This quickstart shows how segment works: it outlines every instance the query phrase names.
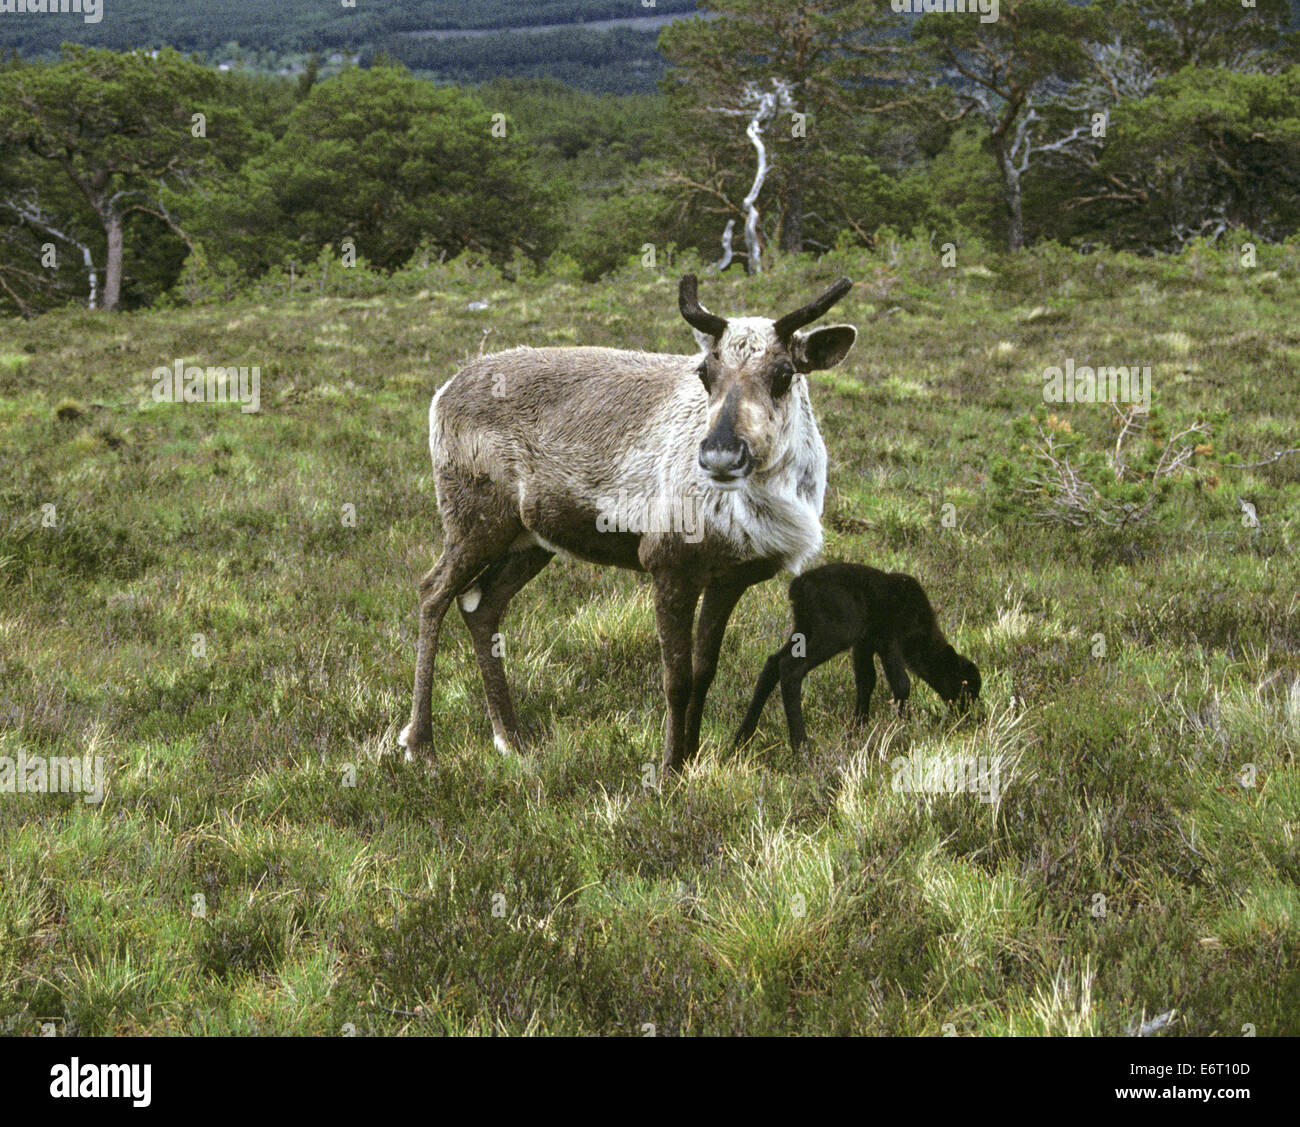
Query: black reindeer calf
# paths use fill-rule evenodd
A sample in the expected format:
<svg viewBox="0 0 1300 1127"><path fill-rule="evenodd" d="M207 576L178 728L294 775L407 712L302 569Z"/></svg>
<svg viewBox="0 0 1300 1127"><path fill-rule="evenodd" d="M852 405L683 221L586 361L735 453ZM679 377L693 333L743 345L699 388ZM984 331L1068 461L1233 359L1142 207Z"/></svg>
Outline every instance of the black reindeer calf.
<svg viewBox="0 0 1300 1127"><path fill-rule="evenodd" d="M954 650L940 629L926 593L916 579L903 573L887 573L865 565L834 562L809 571L791 581L789 592L795 624L790 640L767 660L759 678L749 709L736 735L736 747L751 739L767 699L779 681L792 745L796 752L806 740L801 701L802 680L811 670L841 652L852 648L856 689L855 717L865 719L876 680L874 658L878 653L896 702L906 702L910 689L908 667L924 680L947 702L964 707L977 698L982 684L977 665Z"/></svg>

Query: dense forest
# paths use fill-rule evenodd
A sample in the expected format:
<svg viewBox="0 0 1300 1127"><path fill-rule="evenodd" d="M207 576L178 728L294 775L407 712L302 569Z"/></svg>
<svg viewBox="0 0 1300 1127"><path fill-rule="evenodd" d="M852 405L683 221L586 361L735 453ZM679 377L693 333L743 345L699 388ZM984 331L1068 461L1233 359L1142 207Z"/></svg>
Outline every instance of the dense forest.
<svg viewBox="0 0 1300 1127"><path fill-rule="evenodd" d="M405 39L418 66L368 42L431 23L498 26L514 14L505 4L369 4L355 37L340 30L351 16L297 4L252 7L230 0L198 12L125 2L100 24L84 24L86 42L45 58L42 35L84 30L67 16L0 16L0 31L25 49L0 68L0 311L29 315L69 301L113 309L226 296L247 285L295 286L304 272L328 273L330 262L391 277L409 266L474 254L516 277L522 270L593 279L626 266L693 254L701 265L759 270L776 255L820 255L843 244L873 245L883 230L923 234L938 246L970 239L1013 249L1049 239L1085 252L1102 246L1154 255L1240 232L1257 242L1286 242L1300 227L1300 75L1296 3L1266 0L1246 9L1235 0L1002 0L997 20L938 12L914 18L872 0L703 0L705 18L661 22L651 59L634 57L647 33L621 28ZM562 18L617 18L640 5L592 2L532 6L533 27ZM664 70L652 93L629 95L579 88L595 74L625 75ZM299 74L269 74L280 50L304 49ZM239 42L258 42L235 67L220 58L244 18ZM128 51L132 38L166 48ZM659 0L659 16L685 6Z"/></svg>

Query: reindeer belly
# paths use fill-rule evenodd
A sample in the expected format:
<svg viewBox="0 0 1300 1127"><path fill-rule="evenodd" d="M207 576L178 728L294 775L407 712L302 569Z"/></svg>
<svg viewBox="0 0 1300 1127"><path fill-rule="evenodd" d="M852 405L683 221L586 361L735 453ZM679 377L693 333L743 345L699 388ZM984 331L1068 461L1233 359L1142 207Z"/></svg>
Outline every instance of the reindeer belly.
<svg viewBox="0 0 1300 1127"><path fill-rule="evenodd" d="M511 548L536 544L556 552L597 564L641 570L638 554L641 532L610 525L602 516L600 509L589 502L580 501L568 493L536 489L520 484L519 516L526 530Z"/></svg>

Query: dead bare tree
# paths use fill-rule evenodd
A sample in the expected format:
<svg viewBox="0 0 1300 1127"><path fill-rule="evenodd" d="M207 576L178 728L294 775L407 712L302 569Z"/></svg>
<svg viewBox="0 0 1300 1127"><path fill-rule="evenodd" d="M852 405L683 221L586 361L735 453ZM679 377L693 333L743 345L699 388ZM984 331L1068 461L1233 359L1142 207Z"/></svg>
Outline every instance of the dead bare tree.
<svg viewBox="0 0 1300 1127"><path fill-rule="evenodd" d="M778 112L793 112L794 107L787 82L773 78L771 91L764 91L752 84L746 84L740 100L743 108L709 106L710 111L732 116L746 116L750 119L745 132L755 149L757 158L755 176L750 189L742 203L745 216L745 237L747 252L747 273L754 274L762 271L761 247L758 228L760 213L756 204L771 167L767 150L762 137L764 125Z"/></svg>
<svg viewBox="0 0 1300 1127"><path fill-rule="evenodd" d="M11 196L0 198L0 205L17 218L21 223L80 251L88 287L87 309L97 309L98 291L98 273L90 247L66 229L66 225L56 227L52 217L47 215L33 195ZM28 275L33 280L39 279L38 275Z"/></svg>
<svg viewBox="0 0 1300 1127"><path fill-rule="evenodd" d="M708 267L708 273L720 273L726 270L733 262L733 235L735 224L735 218L730 218L727 223L721 239L723 253L719 261Z"/></svg>

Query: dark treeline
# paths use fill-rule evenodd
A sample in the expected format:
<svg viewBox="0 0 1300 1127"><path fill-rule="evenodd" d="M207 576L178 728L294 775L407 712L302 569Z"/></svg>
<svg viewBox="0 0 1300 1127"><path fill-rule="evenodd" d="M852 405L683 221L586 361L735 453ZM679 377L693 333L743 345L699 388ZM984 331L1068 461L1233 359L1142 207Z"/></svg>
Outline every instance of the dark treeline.
<svg viewBox="0 0 1300 1127"><path fill-rule="evenodd" d="M523 78L554 78L565 84L603 93L652 93L665 71L664 61L657 48L657 33L626 28L613 28L601 31L578 29L521 34L501 33L466 39L421 39L385 44L382 50L417 73L441 82L476 85L503 74Z"/></svg>
<svg viewBox="0 0 1300 1127"><path fill-rule="evenodd" d="M392 34L433 29L482 29L520 27L689 12L695 8L694 0L656 0L654 7L642 7L638 0L533 0L525 5L513 0L361 0L352 8L316 0L203 0L202 4L177 3L173 0L106 0L103 19L87 24L77 14L18 14L19 18L0 17L0 49L16 49L26 56L57 51L65 40L122 50L137 46L171 46L185 52L214 50L233 40L248 46L291 51L376 43Z"/></svg>
<svg viewBox="0 0 1300 1127"><path fill-rule="evenodd" d="M512 0L361 0L352 8L311 0L206 0L202 5L160 0L107 0L101 20L87 24L79 14L0 14L0 52L16 51L25 58L54 58L65 41L117 50L170 47L216 63L231 62L275 72L300 70L305 53L345 51L368 59L380 52L440 81L479 83L502 74L554 78L591 89L612 92L651 92L664 70L655 46L655 31L577 29L533 43L531 35L516 34L427 40L411 34L419 31L514 28L667 15L694 11L694 0L656 0L654 7L643 7L638 0L546 0L522 5Z"/></svg>
<svg viewBox="0 0 1300 1127"><path fill-rule="evenodd" d="M1300 229L1300 71L1293 3L1262 0L1251 10L1234 0L1002 0L998 21L945 13L906 17L873 0L709 0L713 19L676 21L657 38L666 73L656 94L618 96L573 88L553 78L562 40L576 69L625 75L634 68L623 58L602 56L602 43L649 40L636 31L472 37L458 63L444 41L409 40L445 82L428 82L382 49L328 77L316 55L293 77L215 68L179 53L68 47L57 60L12 60L0 68L0 311L32 314L70 300L111 309L217 296L338 260L382 273L471 254L503 268L595 279L645 255L690 251L706 262L718 259L730 225L737 264L874 243L882 229L921 234L938 245L968 239L1012 249L1048 239L1082 251L1106 247L1155 255L1240 232L1257 242L1287 242ZM742 239L757 157L746 127L759 121L769 166L758 195L754 246ZM470 87L473 76L495 70L522 68L523 73Z"/></svg>

